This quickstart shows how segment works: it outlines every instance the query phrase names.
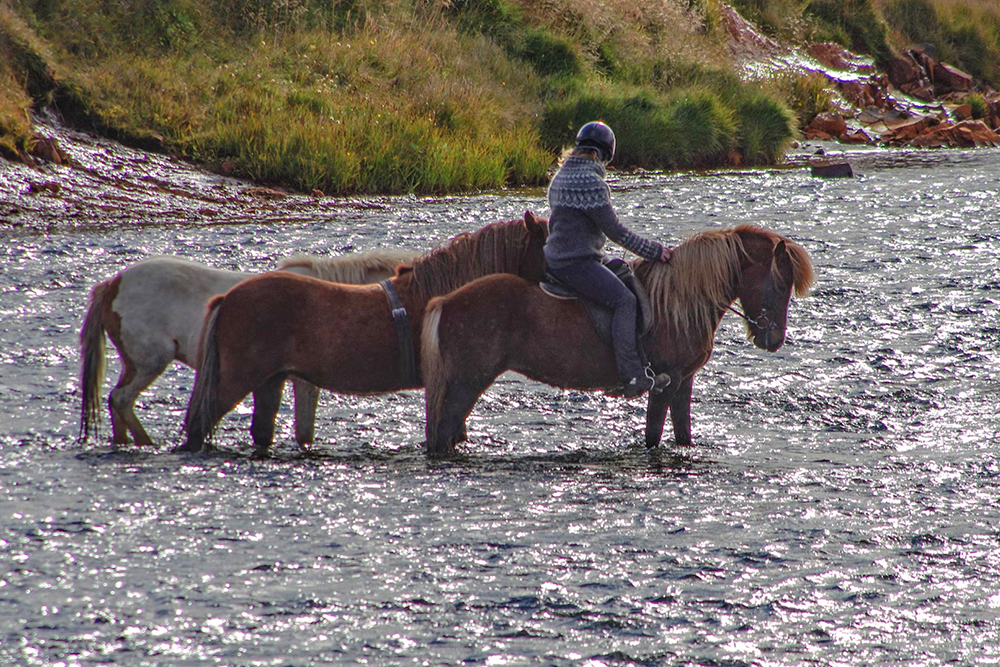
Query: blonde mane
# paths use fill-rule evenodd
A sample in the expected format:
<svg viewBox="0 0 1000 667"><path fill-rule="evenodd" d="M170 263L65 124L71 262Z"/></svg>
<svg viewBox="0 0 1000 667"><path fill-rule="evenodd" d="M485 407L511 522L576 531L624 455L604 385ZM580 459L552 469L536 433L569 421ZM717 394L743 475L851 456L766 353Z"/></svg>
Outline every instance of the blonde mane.
<svg viewBox="0 0 1000 667"><path fill-rule="evenodd" d="M411 261L420 255L416 252L397 250L376 250L368 252L334 257L329 257L301 254L282 260L279 264L279 269L286 270L302 269L302 272L325 281L343 283L360 284L371 282L370 276L394 275L398 266Z"/></svg>
<svg viewBox="0 0 1000 667"><path fill-rule="evenodd" d="M519 273L525 249L530 240L530 233L521 219L493 223L473 232L459 234L448 243L414 260L412 264L412 285L419 299L425 300L450 292L473 280L494 273ZM404 267L400 271L401 276L410 267Z"/></svg>
<svg viewBox="0 0 1000 667"><path fill-rule="evenodd" d="M667 264L637 260L635 266L638 275L648 291L654 312L654 318L659 321L669 317L673 325L683 331L698 331L710 334L718 323L718 313L730 305L734 297L736 279L741 260L747 254L740 233L755 234L770 239L773 245L783 240L792 262L793 272L793 290L796 296L806 296L814 279L812 265L804 248L793 241L754 225L742 225L732 228L705 231L695 235L676 248L672 260Z"/></svg>

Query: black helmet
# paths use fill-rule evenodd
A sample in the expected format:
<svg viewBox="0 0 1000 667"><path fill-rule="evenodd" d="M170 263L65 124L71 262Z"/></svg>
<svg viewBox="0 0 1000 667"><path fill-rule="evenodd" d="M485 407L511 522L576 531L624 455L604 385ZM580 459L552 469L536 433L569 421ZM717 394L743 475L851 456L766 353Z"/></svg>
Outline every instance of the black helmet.
<svg viewBox="0 0 1000 667"><path fill-rule="evenodd" d="M576 138L576 146L596 149L601 160L606 163L610 162L614 157L616 146L615 135L609 126L600 121L591 121L581 127Z"/></svg>

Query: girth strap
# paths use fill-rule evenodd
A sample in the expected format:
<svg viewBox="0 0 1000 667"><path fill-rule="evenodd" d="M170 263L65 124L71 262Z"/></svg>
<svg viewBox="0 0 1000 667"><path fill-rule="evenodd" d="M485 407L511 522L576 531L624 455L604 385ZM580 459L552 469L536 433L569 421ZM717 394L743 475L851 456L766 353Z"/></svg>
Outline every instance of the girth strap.
<svg viewBox="0 0 1000 667"><path fill-rule="evenodd" d="M404 387L416 387L421 385L417 365L409 317L391 281L387 279L379 283L387 295L392 313L393 320L396 327L401 364L401 377Z"/></svg>

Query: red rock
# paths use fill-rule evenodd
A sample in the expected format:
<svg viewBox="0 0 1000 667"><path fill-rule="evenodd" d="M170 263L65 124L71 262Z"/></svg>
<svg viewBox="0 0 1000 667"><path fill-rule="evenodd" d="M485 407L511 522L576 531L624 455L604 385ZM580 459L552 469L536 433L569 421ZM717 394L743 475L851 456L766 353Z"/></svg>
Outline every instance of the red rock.
<svg viewBox="0 0 1000 667"><path fill-rule="evenodd" d="M980 121L963 121L959 123L944 122L932 128L910 141L907 145L926 148L947 146L968 148L1000 145L1000 136Z"/></svg>
<svg viewBox="0 0 1000 667"><path fill-rule="evenodd" d="M813 130L809 128L806 128L804 135L807 140L831 141L835 139L835 137L825 132L818 130Z"/></svg>
<svg viewBox="0 0 1000 667"><path fill-rule="evenodd" d="M972 144L977 147L986 146L991 146L995 147L1000 145L1000 134L992 130L983 122L976 120L970 120L959 123L955 126L956 130L962 137L972 141Z"/></svg>
<svg viewBox="0 0 1000 667"><path fill-rule="evenodd" d="M863 129L859 129L853 132L846 132L839 137L839 142L847 144L869 144L874 143L872 139Z"/></svg>
<svg viewBox="0 0 1000 667"><path fill-rule="evenodd" d="M955 107L952 111L954 117L959 120L968 120L972 119L972 106L967 104L963 104Z"/></svg>
<svg viewBox="0 0 1000 667"><path fill-rule="evenodd" d="M900 145L913 140L924 133L933 123L932 119L928 117L922 117L905 124L898 126L882 135L881 140L885 143L896 145Z"/></svg>
<svg viewBox="0 0 1000 667"><path fill-rule="evenodd" d="M68 166L72 164L71 158L64 152L55 138L49 138L36 134L31 138L29 153L35 157L55 164Z"/></svg>
<svg viewBox="0 0 1000 667"><path fill-rule="evenodd" d="M846 122L841 114L834 112L820 113L810 122L806 130L807 134L811 132L816 132L823 133L832 137L838 137L845 132L847 127Z"/></svg>
<svg viewBox="0 0 1000 667"><path fill-rule="evenodd" d="M938 62L934 66L932 73L935 89L939 95L957 91L969 91L972 89L974 82L971 76L955 67L947 64Z"/></svg>
<svg viewBox="0 0 1000 667"><path fill-rule="evenodd" d="M906 54L890 61L886 67L886 73L891 84L898 89L903 90L903 86L910 84L917 84L924 76L923 71L914 59L910 55Z"/></svg>

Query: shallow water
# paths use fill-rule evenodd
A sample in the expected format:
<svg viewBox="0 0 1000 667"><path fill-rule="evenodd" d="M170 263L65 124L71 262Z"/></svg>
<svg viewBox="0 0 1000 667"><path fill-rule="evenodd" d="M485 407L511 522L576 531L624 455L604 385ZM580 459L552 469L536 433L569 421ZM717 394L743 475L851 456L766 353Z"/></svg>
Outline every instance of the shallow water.
<svg viewBox="0 0 1000 667"><path fill-rule="evenodd" d="M35 171L0 162L0 589L0 664L243 665L395 664L570 665L800 665L994 664L1000 661L1000 462L997 455L1000 257L999 152L853 152L855 180L817 180L803 166L765 171L623 176L614 185L619 212L634 230L673 242L707 227L755 221L803 243L818 269L814 295L792 302L788 344L774 355L753 348L734 315L722 321L713 358L695 380L692 448L665 446L650 452L642 446L643 404L547 387L507 375L476 406L460 462L431 463L422 456L422 393L410 391L383 397L322 396L315 445L305 454L293 444L290 402L282 409L275 460L251 461L246 407L222 420L219 456L174 456L193 372L176 365L142 396L137 412L160 447L115 449L107 439L79 445L77 334L90 286L149 254L172 253L226 268L264 271L292 252L342 253L384 247L430 248L463 230L545 209L541 190L438 199L392 198L347 202L296 196L274 199L241 183L101 142L66 136L65 143L82 168ZM58 192L26 193L31 183L60 183ZM106 391L118 371L110 360Z"/></svg>

